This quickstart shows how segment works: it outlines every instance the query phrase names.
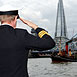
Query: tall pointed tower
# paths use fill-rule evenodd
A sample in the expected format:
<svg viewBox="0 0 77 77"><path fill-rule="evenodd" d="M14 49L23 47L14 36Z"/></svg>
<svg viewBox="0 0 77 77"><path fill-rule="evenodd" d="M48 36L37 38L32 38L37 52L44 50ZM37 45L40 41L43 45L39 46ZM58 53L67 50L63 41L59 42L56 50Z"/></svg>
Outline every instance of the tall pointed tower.
<svg viewBox="0 0 77 77"><path fill-rule="evenodd" d="M64 45L67 40L67 30L66 26L65 15L64 11L63 2L62 0L59 0L58 6L57 13L56 25L55 36L56 45L58 48L59 44L60 42L61 44L61 46L64 50Z"/></svg>

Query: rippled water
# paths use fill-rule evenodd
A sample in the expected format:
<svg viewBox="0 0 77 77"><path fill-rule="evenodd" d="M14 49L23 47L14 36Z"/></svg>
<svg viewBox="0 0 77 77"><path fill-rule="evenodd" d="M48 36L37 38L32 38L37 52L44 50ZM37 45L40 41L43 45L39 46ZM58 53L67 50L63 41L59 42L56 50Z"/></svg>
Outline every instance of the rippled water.
<svg viewBox="0 0 77 77"><path fill-rule="evenodd" d="M37 58L35 59L29 59L28 64L28 69L30 77L77 77L77 62L75 62L63 63L53 64L50 58Z"/></svg>

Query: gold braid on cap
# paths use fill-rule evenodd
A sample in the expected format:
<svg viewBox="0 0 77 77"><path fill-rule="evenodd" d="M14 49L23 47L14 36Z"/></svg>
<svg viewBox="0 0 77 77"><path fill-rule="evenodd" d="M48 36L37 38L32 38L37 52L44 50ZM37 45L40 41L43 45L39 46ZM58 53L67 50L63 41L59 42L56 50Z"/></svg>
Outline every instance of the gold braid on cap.
<svg viewBox="0 0 77 77"><path fill-rule="evenodd" d="M45 34L48 35L50 35L44 30L43 30L39 32L38 35L41 39Z"/></svg>

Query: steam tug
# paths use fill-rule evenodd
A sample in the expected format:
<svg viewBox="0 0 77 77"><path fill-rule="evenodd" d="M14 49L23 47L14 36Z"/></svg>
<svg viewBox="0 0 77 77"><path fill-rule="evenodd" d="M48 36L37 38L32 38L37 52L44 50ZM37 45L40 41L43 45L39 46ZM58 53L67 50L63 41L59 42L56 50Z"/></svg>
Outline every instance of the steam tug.
<svg viewBox="0 0 77 77"><path fill-rule="evenodd" d="M68 41L67 41L65 46L65 50L63 49L64 50L59 49L59 53L55 54L54 52L51 56L52 62L77 62L77 49L75 50L69 49L69 44L74 40L72 39ZM76 44L77 46L77 37L75 42ZM76 46L76 48L77 48L77 47Z"/></svg>

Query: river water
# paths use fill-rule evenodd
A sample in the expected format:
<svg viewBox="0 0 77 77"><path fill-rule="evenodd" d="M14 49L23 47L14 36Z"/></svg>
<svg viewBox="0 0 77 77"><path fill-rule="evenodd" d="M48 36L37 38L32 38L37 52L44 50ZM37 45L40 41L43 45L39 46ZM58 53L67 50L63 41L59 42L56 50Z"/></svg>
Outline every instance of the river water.
<svg viewBox="0 0 77 77"><path fill-rule="evenodd" d="M35 59L29 59L28 62L28 68L29 76L32 77L77 77L77 62L73 62L63 63L52 63L52 60L49 58L37 58Z"/></svg>

